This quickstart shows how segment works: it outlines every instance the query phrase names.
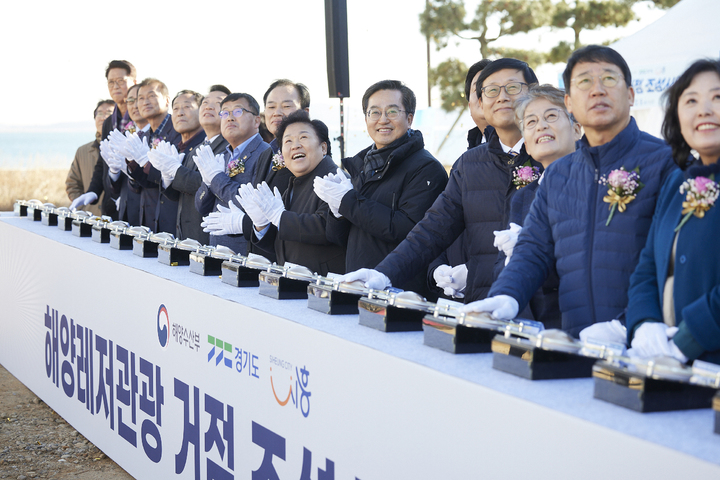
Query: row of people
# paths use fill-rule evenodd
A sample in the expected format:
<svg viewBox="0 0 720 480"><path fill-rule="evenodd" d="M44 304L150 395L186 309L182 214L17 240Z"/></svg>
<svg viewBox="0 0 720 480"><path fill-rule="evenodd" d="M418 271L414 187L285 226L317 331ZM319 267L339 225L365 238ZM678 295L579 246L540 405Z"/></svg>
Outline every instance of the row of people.
<svg viewBox="0 0 720 480"><path fill-rule="evenodd" d="M309 117L309 95L303 86L287 81L275 82L264 96L266 124L275 137L268 145L259 137L260 107L248 94L227 94L207 116L219 119L219 132L195 144L189 131L179 142L153 134L169 122L181 124L183 109L151 123L144 107L138 111L150 124L148 136L119 135L125 129L117 110L105 123L119 131L107 136L99 177L117 193L120 179L141 192L157 185L159 213L174 190L194 201L194 224L203 226L213 244L230 244L237 253L256 252L278 261L304 264L320 274L349 272L344 281L363 280L368 287L379 289L394 286L430 295L431 289L465 299L467 311L487 311L499 318L535 316L549 327L559 327L576 336L584 334L615 341L631 340L636 354L657 353L659 344L680 359L711 358L720 347L693 326L676 307L672 320L643 307L636 313L632 297L639 274L632 276L648 238L653 241L652 219L663 186L684 177L673 161L696 147L681 128L681 139L691 146L680 151L665 131L669 144L640 131L629 113L634 100L630 70L622 57L609 47L589 46L572 53L563 76L566 92L539 85L534 73L525 63L514 59L477 62L468 72L465 91L476 128L468 135L469 149L455 163L449 177L424 146L421 133L411 128L415 107L414 93L399 81L382 81L370 87L361 100L372 145L353 157L342 159L340 171L331 158L327 126ZM703 297L704 328L719 329L717 263L709 265L712 273L682 298L685 305L692 295ZM139 98L158 91L157 80L149 79L139 84ZM185 168L197 187L183 190L175 183ZM720 126L706 122L700 125L704 141ZM230 143L222 149L204 145L220 138ZM712 97L703 114L717 118ZM711 167L719 156L699 154ZM179 226L184 208L170 212ZM712 176L702 186L718 191ZM173 109L183 101L183 91L172 102ZM667 271L655 275L665 280Z"/></svg>

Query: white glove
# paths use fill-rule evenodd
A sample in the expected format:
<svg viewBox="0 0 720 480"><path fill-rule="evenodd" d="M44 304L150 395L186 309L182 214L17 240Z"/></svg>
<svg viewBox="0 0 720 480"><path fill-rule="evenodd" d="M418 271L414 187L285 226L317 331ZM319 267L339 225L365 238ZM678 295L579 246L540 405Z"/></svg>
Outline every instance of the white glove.
<svg viewBox="0 0 720 480"><path fill-rule="evenodd" d="M285 212L285 207L279 191L276 186L272 192L267 184L267 183L263 181L254 192L255 201L269 222L279 228L279 225L283 212Z"/></svg>
<svg viewBox="0 0 720 480"><path fill-rule="evenodd" d="M235 198L240 204L255 226L260 227L264 227L270 223L270 222L264 214L262 210L255 201L255 196L254 194L255 190L249 182L240 186L238 192L240 193Z"/></svg>
<svg viewBox="0 0 720 480"><path fill-rule="evenodd" d="M362 268L361 269L348 273L337 278L338 282L343 283L350 283L356 281L363 281L366 288L370 288L376 290L383 290L392 286L390 279L382 273L372 269Z"/></svg>
<svg viewBox="0 0 720 480"><path fill-rule="evenodd" d="M156 148L151 150L148 154L149 161L155 168L161 172L163 184L163 187L166 188L171 184L175 177L177 171L182 165L182 161L185 155L184 153L178 153L175 146L167 142L162 141Z"/></svg>
<svg viewBox="0 0 720 480"><path fill-rule="evenodd" d="M504 252L506 256L505 265L508 264L513 253L513 250L517 242L518 236L522 228L522 227L514 223L510 223L510 229L499 231L493 231L495 238L493 245L500 250Z"/></svg>
<svg viewBox="0 0 720 480"><path fill-rule="evenodd" d="M459 307L459 311L465 313L478 312L476 313L485 312L490 313L495 318L501 320L512 320L517 316L519 309L518 302L512 297L505 295L499 295L474 302L469 304Z"/></svg>
<svg viewBox="0 0 720 480"><path fill-rule="evenodd" d="M127 165L123 156L113 149L111 142L107 139L100 142L100 152L103 159L108 166L112 179L116 180L122 170L127 170Z"/></svg>
<svg viewBox="0 0 720 480"><path fill-rule="evenodd" d="M72 210L92 203L98 199L97 193L92 192L87 192L77 197L71 204L69 208Z"/></svg>
<svg viewBox="0 0 720 480"><path fill-rule="evenodd" d="M580 331L579 336L581 341L585 342L589 340L598 341L604 343L615 343L624 345L626 344L627 332L625 327L621 322L616 319L614 319L608 322L602 322L591 325Z"/></svg>
<svg viewBox="0 0 720 480"><path fill-rule="evenodd" d="M688 362L687 358L671 340L678 331L677 327L668 327L665 323L659 322L647 321L638 327L631 343L632 348L628 351L628 355L632 357L649 358L660 356L666 356L674 358L684 363Z"/></svg>
<svg viewBox="0 0 720 480"><path fill-rule="evenodd" d="M203 182L209 187L214 177L217 175L225 172L225 161L223 155L215 155L209 145L204 145L197 149L197 153L194 157L194 160L202 177Z"/></svg>
<svg viewBox="0 0 720 480"><path fill-rule="evenodd" d="M435 280L438 287L443 288L445 295L459 298L463 298L465 294L461 293L465 288L467 281L467 268L464 263L455 267L451 267L447 265L442 265L436 268L433 274Z"/></svg>
<svg viewBox="0 0 720 480"><path fill-rule="evenodd" d="M202 226L204 232L208 232L213 235L243 234L243 228L242 226L245 213L231 201L228 208L218 205L216 211L203 218Z"/></svg>
<svg viewBox="0 0 720 480"><path fill-rule="evenodd" d="M353 189L352 183L345 175L341 174L336 175L331 173L321 178L317 176L314 180L314 190L316 195L322 200L327 203L331 211L335 217L340 218L339 209L342 199L348 191Z"/></svg>
<svg viewBox="0 0 720 480"><path fill-rule="evenodd" d="M119 144L120 153L129 159L133 160L143 167L149 162L148 153L150 150L148 143L147 137L140 138L137 133L132 133L126 132L125 136L127 140L125 144L121 146Z"/></svg>

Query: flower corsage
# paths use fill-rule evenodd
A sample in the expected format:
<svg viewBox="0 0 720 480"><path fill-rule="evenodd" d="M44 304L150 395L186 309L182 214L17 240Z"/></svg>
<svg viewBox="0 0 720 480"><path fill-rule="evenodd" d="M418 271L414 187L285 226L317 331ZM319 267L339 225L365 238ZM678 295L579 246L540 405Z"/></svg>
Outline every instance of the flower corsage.
<svg viewBox="0 0 720 480"><path fill-rule="evenodd" d="M129 121L125 126L125 132L129 132L131 134L135 133L137 130L137 128L134 122L133 121Z"/></svg>
<svg viewBox="0 0 720 480"><path fill-rule="evenodd" d="M600 176L599 184L608 186L607 196L603 197L603 201L610 204L609 207L610 213L605 226L608 226L616 210L623 212L627 209L627 204L634 200L639 191L645 186L640 182L639 167L629 172L625 170L625 166L619 169L613 170L606 176Z"/></svg>
<svg viewBox="0 0 720 480"><path fill-rule="evenodd" d="M539 168L531 165L529 159L526 163L521 166L517 166L513 172L513 185L515 185L517 189L523 188L539 178L540 174Z"/></svg>
<svg viewBox="0 0 720 480"><path fill-rule="evenodd" d="M682 204L683 209L682 212L683 217L674 231L677 233L693 214L698 218L702 219L707 211L714 205L720 193L720 189L718 185L714 180L714 174L711 174L709 178L701 176L686 180L679 188L680 195L686 194L685 200Z"/></svg>
<svg viewBox="0 0 720 480"><path fill-rule="evenodd" d="M152 142L151 148L154 149L158 147L158 145L164 140L161 138L157 137L153 139Z"/></svg>
<svg viewBox="0 0 720 480"><path fill-rule="evenodd" d="M272 160L272 170L274 171L278 171L284 168L285 168L285 162L282 153L277 153L273 155Z"/></svg>
<svg viewBox="0 0 720 480"><path fill-rule="evenodd" d="M226 169L226 173L229 177L233 177L239 174L244 173L245 169L245 160L247 159L247 155L242 158L237 158L229 162Z"/></svg>

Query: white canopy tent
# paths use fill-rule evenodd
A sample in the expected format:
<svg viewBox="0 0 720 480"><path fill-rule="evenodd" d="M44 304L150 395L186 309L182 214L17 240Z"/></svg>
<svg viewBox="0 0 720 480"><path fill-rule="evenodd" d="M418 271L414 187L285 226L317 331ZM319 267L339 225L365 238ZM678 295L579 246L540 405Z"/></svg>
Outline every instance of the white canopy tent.
<svg viewBox="0 0 720 480"><path fill-rule="evenodd" d="M658 20L636 33L611 45L616 50L625 58L631 70L633 86L635 90L635 103L632 112L642 130L659 137L664 111L661 104L661 95L690 64L700 58L718 58L720 54L720 0L682 0Z"/></svg>

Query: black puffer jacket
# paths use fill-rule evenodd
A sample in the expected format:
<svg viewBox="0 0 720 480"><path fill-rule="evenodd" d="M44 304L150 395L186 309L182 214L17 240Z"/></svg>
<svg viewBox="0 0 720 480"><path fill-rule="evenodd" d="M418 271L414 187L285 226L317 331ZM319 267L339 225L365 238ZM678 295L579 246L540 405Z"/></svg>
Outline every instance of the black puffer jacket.
<svg viewBox="0 0 720 480"><path fill-rule="evenodd" d="M326 276L329 272L338 273L345 273L345 247L332 244L326 237L326 219L333 216L328 207L314 192L313 182L315 177L322 177L328 174L337 172L337 167L330 156L325 156L313 171L298 178L291 176L286 190L283 195L283 200L286 210L281 217L279 229L272 225L260 241L253 234L253 243L261 255L267 256L267 252L275 252L279 265L289 262L305 266L314 272Z"/></svg>
<svg viewBox="0 0 720 480"><path fill-rule="evenodd" d="M371 146L363 150L353 157L344 159L342 163L351 176L354 189L349 191L343 198L339 209L342 219L336 219L333 214L328 222L328 236L334 243L343 244L346 238L347 246L346 266L348 272L363 268L374 268L402 241L430 207L447 183L447 175L443 166L425 149L421 132L416 130L407 135L407 140L392 152L382 168L372 173L367 179L363 171L364 159ZM399 282L392 284L396 287L426 293L426 282L424 272L416 271Z"/></svg>
<svg viewBox="0 0 720 480"><path fill-rule="evenodd" d="M494 238L493 231L506 228L510 209L510 201L516 189L512 182L514 169L530 160L523 146L520 154L513 157L503 151L496 133L492 132L488 142L465 152L455 164L447 186L423 218L400 245L375 268L389 277L394 285L403 283L420 271L424 272L430 263L444 250L449 247L462 232L467 229L465 243L468 250L468 281L465 298L479 299L485 297L492 283L494 266L499 251L493 245ZM532 165L542 169L542 165L532 160Z"/></svg>

